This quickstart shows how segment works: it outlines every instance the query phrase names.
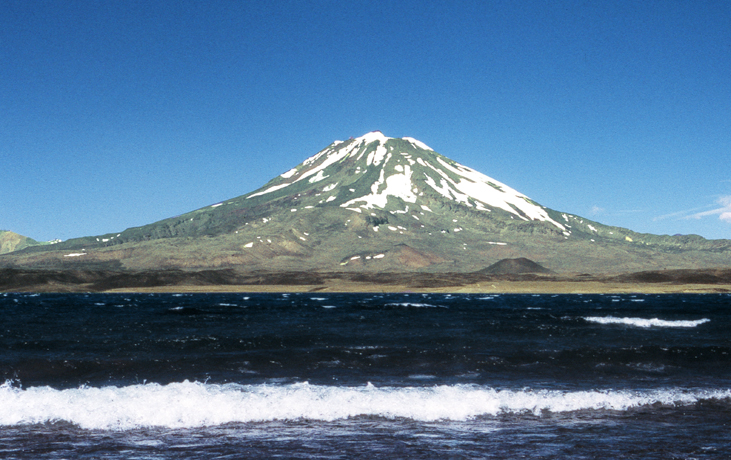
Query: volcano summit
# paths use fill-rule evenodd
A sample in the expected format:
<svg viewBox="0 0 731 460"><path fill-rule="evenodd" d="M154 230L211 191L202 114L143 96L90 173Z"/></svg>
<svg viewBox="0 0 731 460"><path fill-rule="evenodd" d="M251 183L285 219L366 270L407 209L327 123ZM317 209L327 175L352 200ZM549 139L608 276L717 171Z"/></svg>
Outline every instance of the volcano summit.
<svg viewBox="0 0 731 460"><path fill-rule="evenodd" d="M50 246L32 247L0 257L0 266L11 267L149 269L196 269L222 267L248 271L265 271L474 272L506 258L528 258L557 273L567 272L612 273L644 270L722 267L731 265L731 240L707 240L699 236L662 236L636 233L622 228L607 226L570 213L556 211L541 205L511 187L437 153L422 142L412 138L390 138L377 131L346 141L337 141L251 193L155 223L95 237L78 238Z"/></svg>

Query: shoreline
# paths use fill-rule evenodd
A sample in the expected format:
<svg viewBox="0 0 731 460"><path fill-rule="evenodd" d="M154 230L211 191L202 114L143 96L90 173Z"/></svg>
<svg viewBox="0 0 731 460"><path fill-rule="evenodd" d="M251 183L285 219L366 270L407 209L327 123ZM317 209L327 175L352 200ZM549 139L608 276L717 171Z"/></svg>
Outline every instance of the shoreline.
<svg viewBox="0 0 731 460"><path fill-rule="evenodd" d="M430 293L457 294L461 293L472 294L692 294L710 294L731 293L731 284L703 284L625 283L590 281L496 281L457 286L419 287L404 285L388 285L352 282L343 282L308 285L187 285L119 288L102 291L104 293L316 293Z"/></svg>
<svg viewBox="0 0 731 460"><path fill-rule="evenodd" d="M480 273L443 273L295 272L246 272L229 269L191 271L175 270L122 271L86 270L40 270L0 269L0 292L74 293L285 293L325 292L330 293L445 293L501 294L620 294L731 293L731 269L670 270L613 274L519 274L487 275Z"/></svg>

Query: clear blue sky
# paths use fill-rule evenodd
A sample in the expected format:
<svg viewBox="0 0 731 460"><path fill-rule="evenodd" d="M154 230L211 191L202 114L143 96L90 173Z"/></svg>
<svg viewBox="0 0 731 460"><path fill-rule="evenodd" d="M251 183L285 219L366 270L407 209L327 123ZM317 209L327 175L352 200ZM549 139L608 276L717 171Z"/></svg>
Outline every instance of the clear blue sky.
<svg viewBox="0 0 731 460"><path fill-rule="evenodd" d="M637 231L661 234L694 233L710 238L731 238L731 1L389 1L54 1L0 0L0 227L40 240L95 235L146 224L252 191L334 141L378 130L391 137L413 136L443 154L511 186L546 206Z"/></svg>

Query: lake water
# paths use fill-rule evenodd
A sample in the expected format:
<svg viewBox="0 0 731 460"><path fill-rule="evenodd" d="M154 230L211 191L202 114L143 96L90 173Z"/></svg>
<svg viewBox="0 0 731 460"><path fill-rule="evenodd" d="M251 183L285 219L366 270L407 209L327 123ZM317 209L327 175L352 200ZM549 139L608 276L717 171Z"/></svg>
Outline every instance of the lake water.
<svg viewBox="0 0 731 460"><path fill-rule="evenodd" d="M332 459L453 458L552 458L731 459L731 295L540 295L344 294L0 294L0 399L0 458L14 459L328 458Z"/></svg>

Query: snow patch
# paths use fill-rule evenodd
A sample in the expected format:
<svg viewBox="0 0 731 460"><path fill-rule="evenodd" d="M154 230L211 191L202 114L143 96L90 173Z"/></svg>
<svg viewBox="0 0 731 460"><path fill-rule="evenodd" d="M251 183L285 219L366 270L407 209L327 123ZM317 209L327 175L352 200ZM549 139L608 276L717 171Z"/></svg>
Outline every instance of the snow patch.
<svg viewBox="0 0 731 460"><path fill-rule="evenodd" d="M426 162L421 162L441 176L438 185L435 179L425 173L427 184L448 199L462 203L472 208L474 202L476 209L490 211L484 206L489 206L502 209L524 220L528 220L522 214L531 219L549 222L563 230L566 229L563 225L551 219L543 208L531 202L526 196L507 186L475 170L458 164L451 165L438 156L437 160L443 169L437 168ZM446 170L459 177L458 181L454 181L444 170Z"/></svg>
<svg viewBox="0 0 731 460"><path fill-rule="evenodd" d="M292 177L292 176L296 174L297 170L296 168L292 168L292 169L280 175L280 177L287 179Z"/></svg>
<svg viewBox="0 0 731 460"><path fill-rule="evenodd" d="M365 141L366 144L369 144L378 140L381 144L385 144L390 138L385 136L379 131L374 131L366 134L354 140L359 141Z"/></svg>
<svg viewBox="0 0 731 460"><path fill-rule="evenodd" d="M431 148L422 142L410 137L403 137L403 139L409 142L419 148L426 150L433 151Z"/></svg>
<svg viewBox="0 0 731 460"><path fill-rule="evenodd" d="M311 183L315 183L321 181L325 179L330 176L325 176L323 171L321 169L316 175L310 178L308 182Z"/></svg>
<svg viewBox="0 0 731 460"><path fill-rule="evenodd" d="M304 172L294 181L273 186L263 191L248 196L247 199L266 194L282 189L309 177L314 176L317 178L314 182L324 179L323 171L329 166L338 162L350 155L356 145L352 145L348 148L337 149L334 147L338 144L333 144L317 154L309 158L302 163L305 166L316 164L324 155L325 159L319 165ZM288 171L285 178L290 178L297 172L295 167L295 173L292 173L292 170Z"/></svg>
<svg viewBox="0 0 731 460"><path fill-rule="evenodd" d="M368 166L374 165L375 166L379 166L382 161L387 162L388 160L386 156L388 152L384 145L380 144L377 148L368 155L367 162Z"/></svg>
<svg viewBox="0 0 731 460"><path fill-rule="evenodd" d="M348 207L360 202L366 202L360 206L367 209L372 209L376 207L383 208L387 205L388 197L391 196L402 199L404 201L414 203L416 202L417 196L411 191L412 181L412 171L409 165L405 165L402 173L394 174L385 179L385 170L381 168L381 174L379 178L371 187L371 194L352 199L340 206L344 207ZM382 184L386 186L381 189Z"/></svg>
<svg viewBox="0 0 731 460"><path fill-rule="evenodd" d="M248 196L247 199L248 199L270 193L288 186L292 184L288 183L284 183L286 184L281 184L274 186L271 187L261 192L256 193Z"/></svg>

